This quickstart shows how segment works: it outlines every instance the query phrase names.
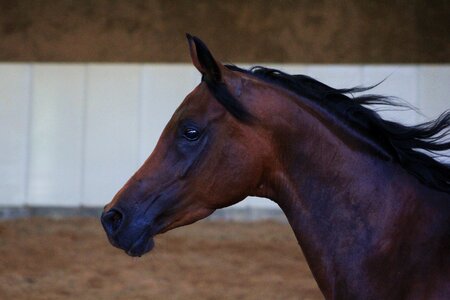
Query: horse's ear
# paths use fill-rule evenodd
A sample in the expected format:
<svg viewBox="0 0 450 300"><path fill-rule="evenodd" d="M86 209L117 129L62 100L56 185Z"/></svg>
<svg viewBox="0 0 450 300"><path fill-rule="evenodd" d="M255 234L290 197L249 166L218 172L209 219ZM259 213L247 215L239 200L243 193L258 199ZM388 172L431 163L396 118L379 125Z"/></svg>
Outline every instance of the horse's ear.
<svg viewBox="0 0 450 300"><path fill-rule="evenodd" d="M205 79L217 82L221 80L221 71L220 64L216 61L207 47L200 39L187 33L186 36L188 40L190 53L192 61L194 65L205 78Z"/></svg>

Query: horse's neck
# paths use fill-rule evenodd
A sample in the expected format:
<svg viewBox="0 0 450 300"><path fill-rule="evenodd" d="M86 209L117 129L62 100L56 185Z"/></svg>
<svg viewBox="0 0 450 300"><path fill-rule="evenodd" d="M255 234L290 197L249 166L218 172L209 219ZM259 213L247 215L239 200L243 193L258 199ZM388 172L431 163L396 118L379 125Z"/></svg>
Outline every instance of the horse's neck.
<svg viewBox="0 0 450 300"><path fill-rule="evenodd" d="M310 145L304 141L295 142L291 136L289 144L283 150L291 153L283 153L279 171L272 180L276 183L276 192L272 197L284 211L304 252L313 273L320 287L327 297L347 298L353 296L348 291L356 291L358 287L365 286L369 289L366 293L373 296L375 292L384 297L381 290L377 290L376 280L392 280L393 285L403 280L404 272L414 271L407 266L414 263L414 255L423 255L417 251L429 252L435 250L425 247L417 248L415 242L426 243L435 241L428 228L442 230L443 222L448 221L448 216L439 216L438 210L443 201L439 201L434 208L431 202L420 198L433 196L446 197L441 193L436 193L418 184L417 180L409 175L393 162L384 161L358 148L348 147L338 141L310 141ZM398 296L404 296L400 290Z"/></svg>

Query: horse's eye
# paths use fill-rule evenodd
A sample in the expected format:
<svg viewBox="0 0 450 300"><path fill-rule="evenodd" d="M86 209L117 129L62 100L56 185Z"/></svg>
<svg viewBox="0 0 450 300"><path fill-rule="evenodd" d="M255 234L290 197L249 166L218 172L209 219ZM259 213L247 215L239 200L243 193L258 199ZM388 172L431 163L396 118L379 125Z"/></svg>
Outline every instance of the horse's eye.
<svg viewBox="0 0 450 300"><path fill-rule="evenodd" d="M186 128L184 131L184 137L189 140L192 141L194 141L198 139L200 135L199 131L195 129L191 128Z"/></svg>

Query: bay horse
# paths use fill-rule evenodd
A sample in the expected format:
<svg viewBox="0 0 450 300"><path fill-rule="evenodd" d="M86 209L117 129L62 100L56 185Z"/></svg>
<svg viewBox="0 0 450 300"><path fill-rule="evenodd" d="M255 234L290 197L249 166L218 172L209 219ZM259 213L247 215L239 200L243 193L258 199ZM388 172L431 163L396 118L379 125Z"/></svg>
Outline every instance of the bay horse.
<svg viewBox="0 0 450 300"><path fill-rule="evenodd" d="M389 99L373 95L354 96L366 88L335 89L305 75L290 75L274 69L259 67L247 70L218 62L200 39L187 35L192 63L202 75L201 83L185 98L166 126L152 154L105 207L101 220L110 242L132 256L141 256L153 248L155 235L203 219L218 209L232 205L251 195L268 198L276 202L286 215L321 291L326 299L450 299L450 166L435 158L450 148L450 112L443 113L438 119L414 126L407 126L383 119L371 108L372 104L397 105Z"/></svg>

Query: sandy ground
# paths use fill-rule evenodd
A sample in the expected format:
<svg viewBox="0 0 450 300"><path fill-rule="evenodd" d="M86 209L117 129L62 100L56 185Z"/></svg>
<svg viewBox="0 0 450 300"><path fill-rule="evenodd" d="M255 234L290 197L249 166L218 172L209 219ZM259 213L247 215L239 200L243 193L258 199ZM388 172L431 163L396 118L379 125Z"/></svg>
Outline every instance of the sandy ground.
<svg viewBox="0 0 450 300"><path fill-rule="evenodd" d="M323 299L288 225L271 222L239 223L205 221L169 232L156 238L156 246L153 252L137 259L128 257L124 252L109 245L98 221L90 218L79 218L55 220L40 218L0 221L0 299L207 299Z"/></svg>
<svg viewBox="0 0 450 300"><path fill-rule="evenodd" d="M332 63L450 63L450 42L448 29L450 25L450 6L446 0L384 1L363 1L359 0L337 1L256 1L227 0L223 1L152 0L116 1L101 0L91 1L39 1L33 0L0 1L0 61L63 62L190 62L184 33L189 32L203 38L218 59L229 62Z"/></svg>

